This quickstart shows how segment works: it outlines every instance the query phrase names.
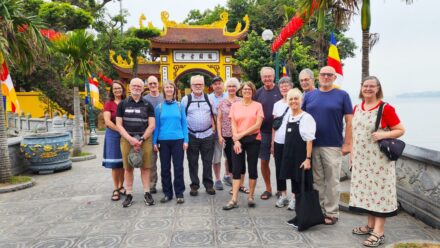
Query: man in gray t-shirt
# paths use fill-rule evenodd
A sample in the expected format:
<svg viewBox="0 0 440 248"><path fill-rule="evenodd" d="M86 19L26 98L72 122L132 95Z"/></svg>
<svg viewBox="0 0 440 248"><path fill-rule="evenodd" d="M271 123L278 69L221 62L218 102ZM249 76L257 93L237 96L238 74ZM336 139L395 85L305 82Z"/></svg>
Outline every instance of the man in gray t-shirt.
<svg viewBox="0 0 440 248"><path fill-rule="evenodd" d="M153 105L154 109L158 105L164 101L164 97L160 94L159 90L158 79L154 76L150 76L147 80L147 84L149 88L150 92L149 94L143 97L143 99L149 102ZM150 185L151 185L150 189L150 193L154 193L153 194L157 192L156 186L158 178L157 175L157 158L158 158L157 154L158 153L153 151L153 158L151 171L150 176Z"/></svg>

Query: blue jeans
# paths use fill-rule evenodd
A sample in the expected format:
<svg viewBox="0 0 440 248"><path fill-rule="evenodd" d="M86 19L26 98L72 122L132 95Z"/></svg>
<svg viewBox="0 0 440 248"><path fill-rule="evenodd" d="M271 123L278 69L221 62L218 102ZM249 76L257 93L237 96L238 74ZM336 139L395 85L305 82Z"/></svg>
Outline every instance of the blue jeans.
<svg viewBox="0 0 440 248"><path fill-rule="evenodd" d="M159 153L161 165L161 179L163 191L165 195L171 199L173 198L173 185L176 198L183 198L183 194L185 190L184 179L183 158L184 160L183 142L183 138L178 140L159 140L158 143L160 148ZM173 162L174 176L174 183L172 183L171 176L171 158Z"/></svg>

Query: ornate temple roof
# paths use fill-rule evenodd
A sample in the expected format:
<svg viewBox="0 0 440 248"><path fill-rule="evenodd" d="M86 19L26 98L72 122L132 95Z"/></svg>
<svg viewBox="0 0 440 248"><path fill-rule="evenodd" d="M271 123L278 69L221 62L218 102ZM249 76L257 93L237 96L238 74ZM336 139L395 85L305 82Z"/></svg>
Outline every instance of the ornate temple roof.
<svg viewBox="0 0 440 248"><path fill-rule="evenodd" d="M245 38L249 27L249 19L247 15L243 18L246 27L242 28L242 23L237 23L235 30L232 32L227 31L228 13L224 12L220 15L220 20L211 24L203 25L197 25L179 24L174 21L170 21L168 12L164 11L160 13L164 27L164 30L159 37L153 38L151 39L152 43L152 48L179 48L184 44L191 45L202 44L209 45L210 48L220 45L225 48L240 48L236 42L237 41Z"/></svg>

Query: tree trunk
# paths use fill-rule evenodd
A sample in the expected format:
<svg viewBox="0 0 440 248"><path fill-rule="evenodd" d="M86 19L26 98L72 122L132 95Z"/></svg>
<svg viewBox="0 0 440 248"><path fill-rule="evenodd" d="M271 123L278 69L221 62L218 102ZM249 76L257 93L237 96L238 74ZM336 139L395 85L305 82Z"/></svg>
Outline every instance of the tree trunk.
<svg viewBox="0 0 440 248"><path fill-rule="evenodd" d="M3 97L0 90L0 183L4 183L8 181L8 179L12 176L11 169L11 164L9 156L7 141L6 124L5 117L6 119L5 111L3 105Z"/></svg>
<svg viewBox="0 0 440 248"><path fill-rule="evenodd" d="M366 29L362 31L362 79L368 76L369 76L369 53L370 49L369 44L370 46L370 40L369 38L370 34L369 29Z"/></svg>
<svg viewBox="0 0 440 248"><path fill-rule="evenodd" d="M81 134L82 136L81 125L81 119L80 102L79 91L78 87L74 87L74 112L75 118L74 118L73 139L73 156L79 156L81 153L82 149Z"/></svg>

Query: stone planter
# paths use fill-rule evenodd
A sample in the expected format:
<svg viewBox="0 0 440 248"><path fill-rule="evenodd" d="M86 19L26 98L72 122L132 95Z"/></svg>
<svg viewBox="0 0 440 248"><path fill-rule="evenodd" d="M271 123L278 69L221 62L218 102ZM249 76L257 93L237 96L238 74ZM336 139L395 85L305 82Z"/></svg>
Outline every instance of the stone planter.
<svg viewBox="0 0 440 248"><path fill-rule="evenodd" d="M43 133L41 134L37 134L24 136L21 144L20 149L24 156L30 163L30 169L35 173L45 174L67 169L71 168L72 163L69 157L72 145L71 138L69 133Z"/></svg>

